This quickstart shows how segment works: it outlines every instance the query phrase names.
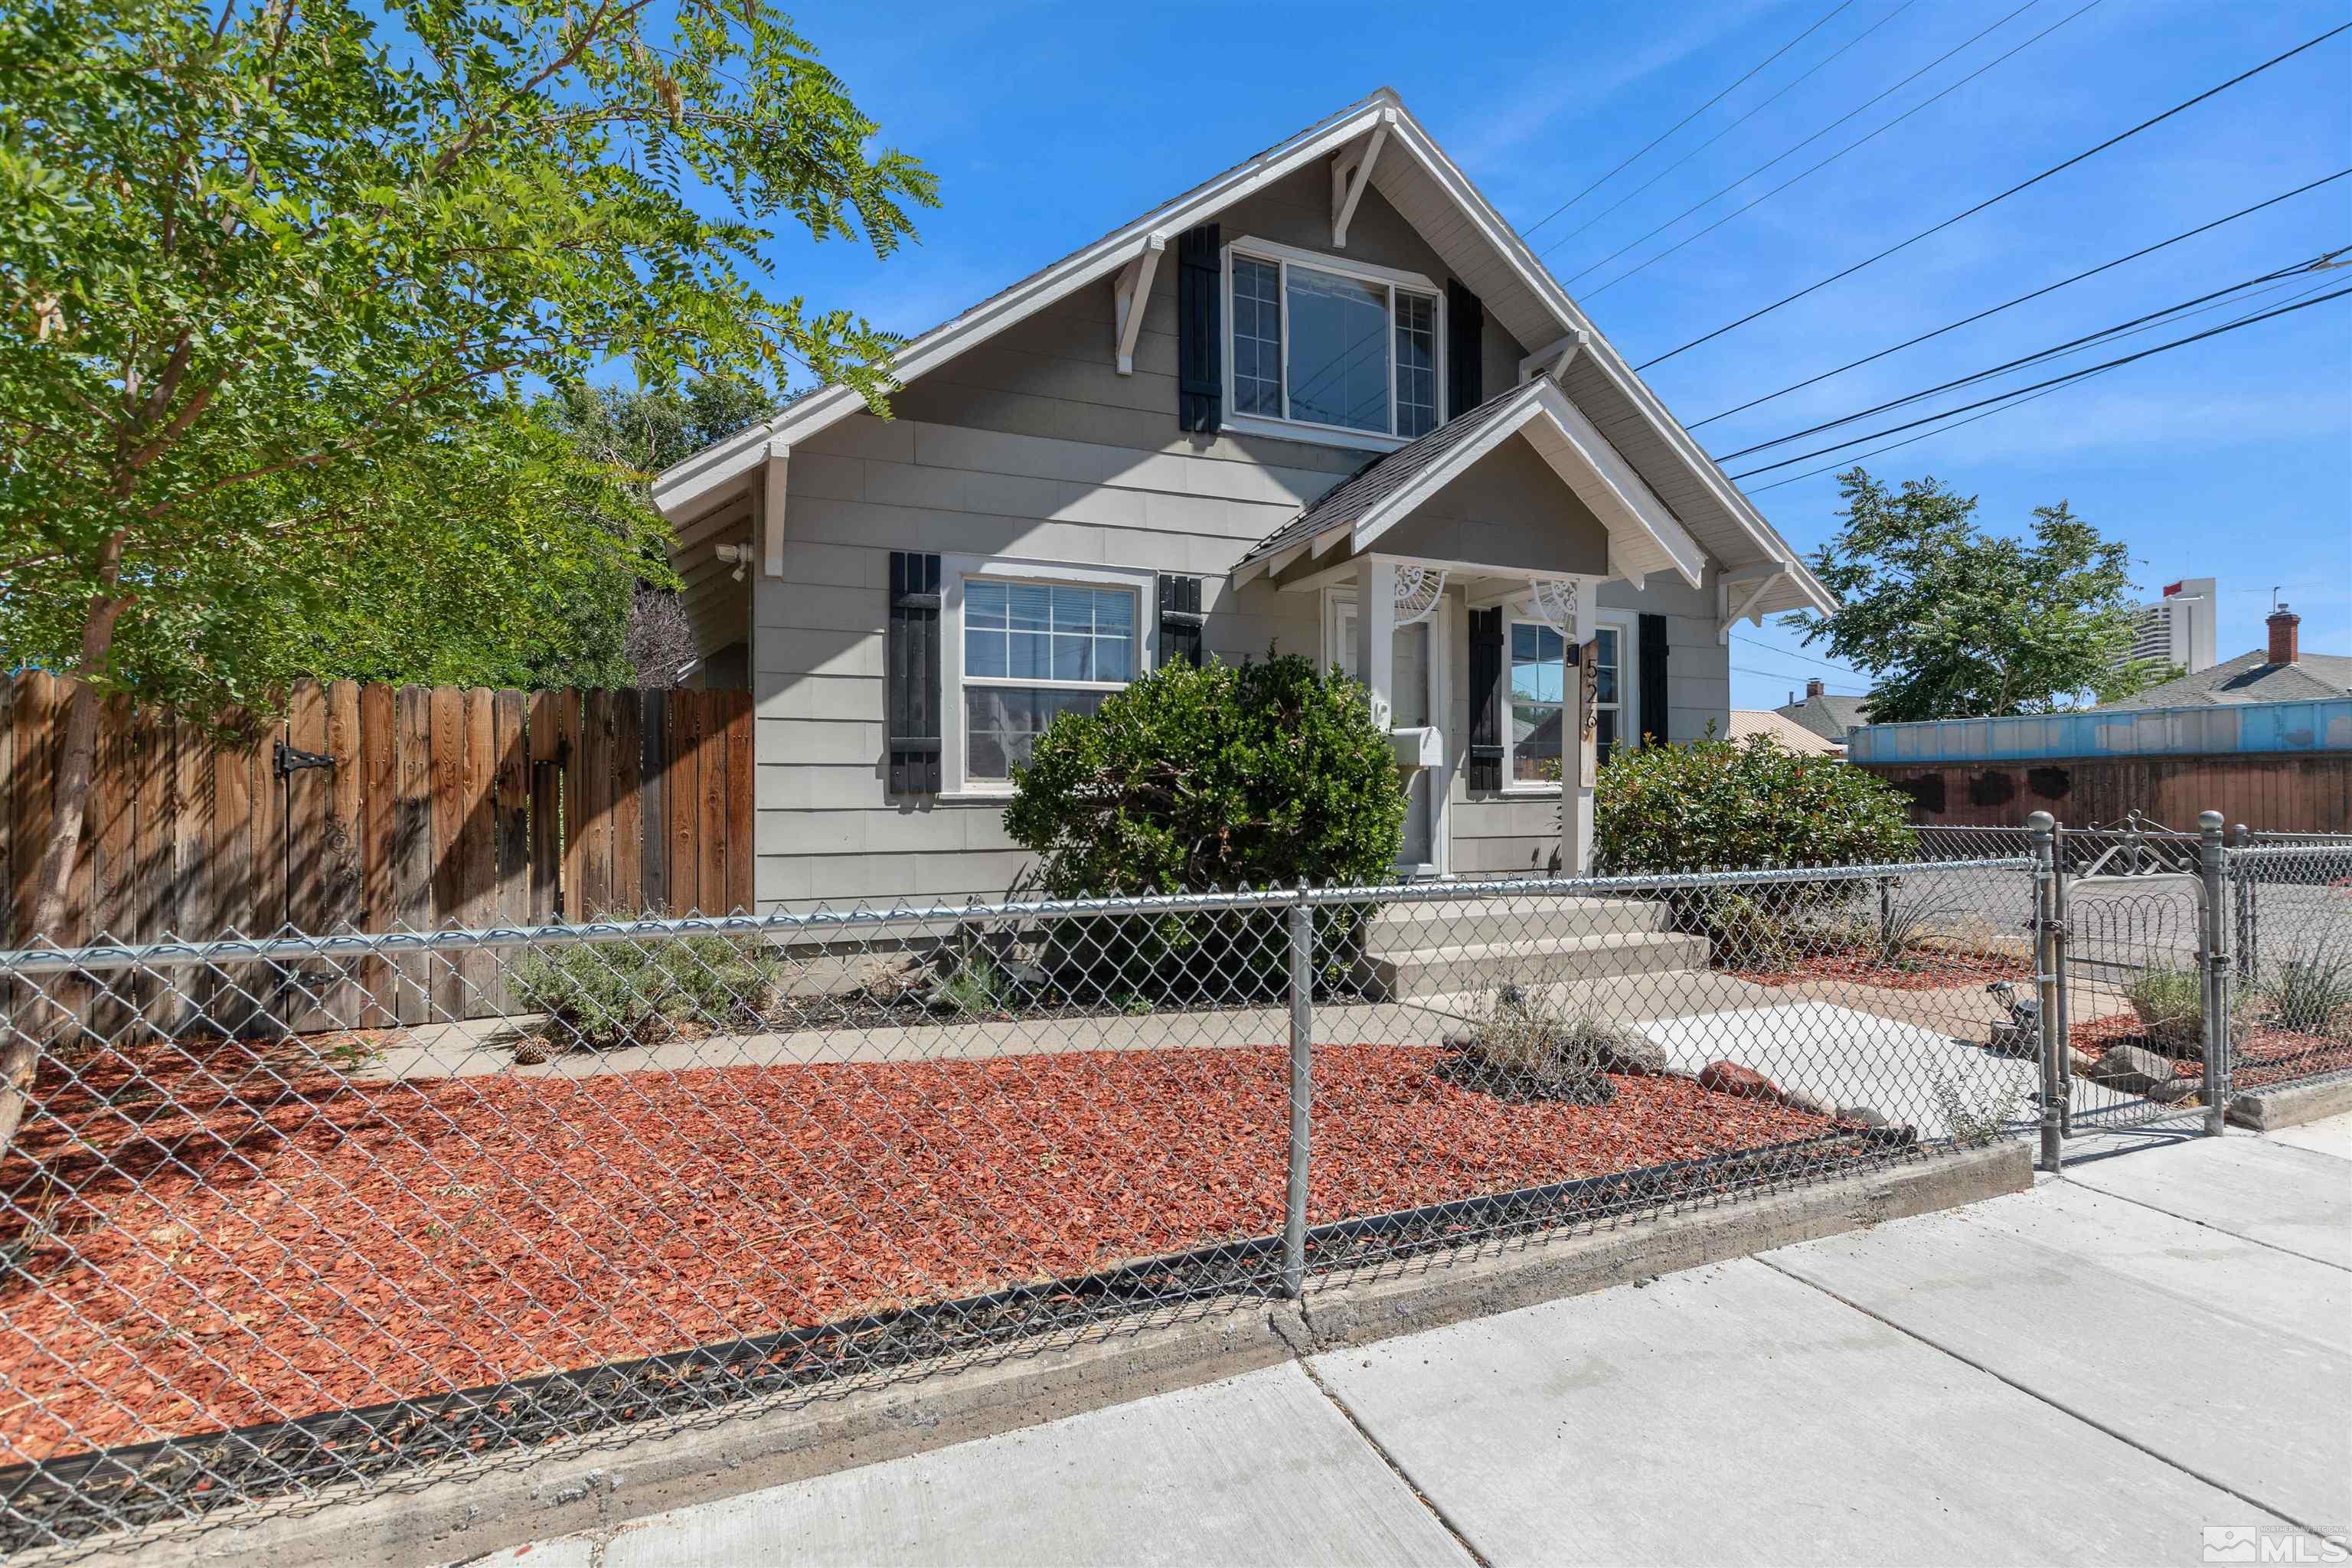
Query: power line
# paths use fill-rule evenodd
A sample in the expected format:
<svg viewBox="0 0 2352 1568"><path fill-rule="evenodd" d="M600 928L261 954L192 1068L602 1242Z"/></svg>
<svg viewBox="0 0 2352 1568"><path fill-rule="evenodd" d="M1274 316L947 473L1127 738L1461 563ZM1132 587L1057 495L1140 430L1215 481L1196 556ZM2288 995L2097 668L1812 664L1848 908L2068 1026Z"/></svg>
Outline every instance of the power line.
<svg viewBox="0 0 2352 1568"><path fill-rule="evenodd" d="M1549 255L1551 251L1585 232L1651 188L1769 106L1908 10L1917 0L1905 0L1894 9L1695 148L1570 232L1548 244L1538 255Z"/></svg>
<svg viewBox="0 0 2352 1568"><path fill-rule="evenodd" d="M1738 665L1728 667L1735 671L1776 679L1791 679L1786 673ZM1870 688L1847 685L1837 695L1866 695ZM1830 684L1824 681L1825 688Z"/></svg>
<svg viewBox="0 0 2352 1568"><path fill-rule="evenodd" d="M1851 5L1854 0L1843 0L1790 41L1652 141L1527 229L1522 231L1522 237L1528 237L1670 137L1774 62L1779 58Z"/></svg>
<svg viewBox="0 0 2352 1568"><path fill-rule="evenodd" d="M2049 386L2054 386L2298 310L2352 293L2352 285L2334 292L2284 306L2128 355L1949 409L1925 417L1835 443L1799 456L1730 476L1736 481L1888 435L1894 434Z"/></svg>
<svg viewBox="0 0 2352 1568"><path fill-rule="evenodd" d="M1743 642L1778 657L1781 657L1813 664L1841 674L1859 677L1862 672L1818 658L1784 649L1743 634L1732 633L1733 640Z"/></svg>
<svg viewBox="0 0 2352 1568"><path fill-rule="evenodd" d="M2038 184L2351 28L2352 23L2342 24L2195 96L1866 258L1634 367L1636 371L1645 370L1732 331L1859 271Z"/></svg>
<svg viewBox="0 0 2352 1568"><path fill-rule="evenodd" d="M2352 166L2057 281L1839 366L1686 425L1685 430L1696 429L1958 329L2264 209L2351 174Z"/></svg>
<svg viewBox="0 0 2352 1568"><path fill-rule="evenodd" d="M2195 307L2281 279L2323 268L2342 251L2331 251L2286 268L2279 268L1990 367L1794 432L1717 456L1716 461L1726 462L1798 440L1931 396L2018 369L2185 312Z"/></svg>
<svg viewBox="0 0 2352 1568"><path fill-rule="evenodd" d="M2041 0L2027 0L2024 4L1974 34L1854 108L1806 137L1747 172L1702 200L1687 207L1669 219L1596 260L1569 278L1566 282L1570 284L1651 238L1664 232L1710 204L1733 191L1835 129L1850 121L1961 52L2039 4ZM1946 88L1896 119L1890 121L1814 166L1794 179L1759 198L1760 202L1814 173L1890 128L1910 114L1915 113L1983 71L1998 64L2009 56L2003 55ZM1703 234L1720 225L1721 221L1728 221L1728 217L1738 216L1737 212L1698 232ZM1612 279L1611 284L1605 284L1592 291L1596 294L1620 279ZM1746 211L1748 207L1741 207L1738 211ZM1699 235L1692 235L1689 238L1696 238ZM2036 39L2027 39L2028 45ZM1749 203L1747 206L1753 206L1757 203ZM1681 244L1687 244L1690 239L1686 239ZM1672 254L1669 250L1660 255ZM2054 28L2045 30L2044 35ZM2017 51L2013 49L2009 52L2012 54ZM1624 276L1632 276L1631 271ZM2063 26L2063 20L2058 26Z"/></svg>
<svg viewBox="0 0 2352 1568"><path fill-rule="evenodd" d="M1860 462L1873 457L1922 441L2056 394L2077 382L2069 382L2024 395L2006 395L2015 399L1955 421L1948 425L1842 458L1805 472L1754 488L1749 494L1759 494ZM2303 299L2327 286L2329 280L2326 279L2288 297L2290 301ZM2234 319L2232 326L2251 320L2252 313ZM2093 371L2082 377L2084 381L2104 371Z"/></svg>

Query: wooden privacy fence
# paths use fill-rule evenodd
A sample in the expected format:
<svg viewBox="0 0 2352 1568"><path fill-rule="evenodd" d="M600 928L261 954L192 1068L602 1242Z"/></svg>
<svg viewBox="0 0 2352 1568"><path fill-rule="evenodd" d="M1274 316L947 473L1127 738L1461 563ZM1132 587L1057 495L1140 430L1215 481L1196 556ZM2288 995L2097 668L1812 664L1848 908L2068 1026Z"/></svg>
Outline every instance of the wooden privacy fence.
<svg viewBox="0 0 2352 1568"><path fill-rule="evenodd" d="M746 690L521 691L303 682L292 693L288 717L229 743L117 699L106 707L63 930L28 931L42 847L54 820L56 772L70 683L34 672L0 683L0 866L11 896L0 946L222 935L534 924L615 911L731 912L752 905L753 724ZM372 1026L494 1014L507 1000L499 961L488 952L458 960L370 960L267 984L277 994L247 996L215 983L209 1012L233 1027L259 1010L295 1027ZM154 999L98 996L93 1007L139 1008Z"/></svg>

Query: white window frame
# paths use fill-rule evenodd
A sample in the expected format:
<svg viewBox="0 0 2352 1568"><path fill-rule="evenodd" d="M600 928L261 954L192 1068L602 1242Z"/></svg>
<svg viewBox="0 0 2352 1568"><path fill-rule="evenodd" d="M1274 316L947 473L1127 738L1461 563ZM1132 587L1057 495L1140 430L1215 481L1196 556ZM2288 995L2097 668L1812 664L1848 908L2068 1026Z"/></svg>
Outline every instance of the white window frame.
<svg viewBox="0 0 2352 1568"><path fill-rule="evenodd" d="M1225 429L1379 451L1394 451L1419 437L1395 435L1397 414L1396 292L1402 289L1432 298L1433 304L1433 428L1445 423L1444 397L1447 382L1447 305L1444 288L1424 275L1349 259L1251 237L1242 237L1226 244L1222 250L1221 350ZM1389 430L1383 433L1287 417L1291 334L1288 319L1288 270L1292 264L1384 287L1387 290L1388 330ZM1236 256L1276 266L1281 352L1277 380L1286 412L1282 416L1238 413L1234 383L1234 262Z"/></svg>
<svg viewBox="0 0 2352 1568"><path fill-rule="evenodd" d="M1501 795L1555 798L1562 794L1562 781L1518 780L1516 770L1515 703L1511 684L1513 633L1516 626L1526 625L1558 634L1558 630L1536 616L1523 599L1506 605L1501 674L1503 684L1500 741L1503 747ZM1565 642L1563 637L1561 765L1564 776L1569 751L1568 715L1575 704L1565 679Z"/></svg>
<svg viewBox="0 0 2352 1568"><path fill-rule="evenodd" d="M1502 679L1505 683L1502 743L1504 748L1502 794L1550 798L1561 795L1564 782L1517 781L1509 690L1511 627L1523 624L1552 629L1530 610L1528 601L1523 598L1507 605ZM1637 745L1640 732L1638 681L1630 668L1636 617L1632 612L1601 609L1592 613L1593 628L1608 627L1618 635L1618 700L1611 705L1618 714L1617 745L1625 745L1629 734ZM1570 739L1564 714L1575 707L1572 691L1566 684L1563 655L1563 730L1561 763L1565 776Z"/></svg>
<svg viewBox="0 0 2352 1568"><path fill-rule="evenodd" d="M1132 667L1136 679L1158 666L1159 622L1154 571L1012 558L950 555L942 559L941 656L941 799L1003 802L1015 793L1012 780L974 779L970 776L965 693L964 585L972 579L1017 583L1125 588L1135 594L1136 610ZM1089 682L985 677L971 679L972 684L1034 689L1117 691L1132 682Z"/></svg>
<svg viewBox="0 0 2352 1568"><path fill-rule="evenodd" d="M1622 749L1630 743L1638 748L1641 733L1639 712L1639 681L1636 668L1635 616L1632 612L1599 610L1594 616L1596 627L1605 626L1616 632L1618 639L1618 700L1612 705L1618 715L1616 744Z"/></svg>
<svg viewBox="0 0 2352 1568"><path fill-rule="evenodd" d="M1431 727L1450 737L1453 731L1448 721L1453 696L1453 650L1461 636L1454 601L1443 593L1426 620L1428 698ZM1397 868L1421 878L1451 877L1452 782L1459 764L1449 737L1444 765L1429 770L1430 832L1431 860L1397 863ZM1340 630L1341 612L1355 613L1358 596L1352 590L1328 588L1321 594L1321 622L1326 668L1343 666Z"/></svg>

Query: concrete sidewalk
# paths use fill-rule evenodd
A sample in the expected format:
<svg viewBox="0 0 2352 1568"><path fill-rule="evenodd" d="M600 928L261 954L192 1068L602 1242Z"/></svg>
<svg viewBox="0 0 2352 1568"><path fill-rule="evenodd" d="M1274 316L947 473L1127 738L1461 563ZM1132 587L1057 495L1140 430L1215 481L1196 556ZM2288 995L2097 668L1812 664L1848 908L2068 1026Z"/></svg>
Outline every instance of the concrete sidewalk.
<svg viewBox="0 0 2352 1568"><path fill-rule="evenodd" d="M2352 1531L2352 1117L2268 1139L2117 1134L2032 1192L1330 1354L938 1451L795 1483L478 1560L506 1568L658 1568L751 1563L1807 1563L2340 1562L2317 1538Z"/></svg>

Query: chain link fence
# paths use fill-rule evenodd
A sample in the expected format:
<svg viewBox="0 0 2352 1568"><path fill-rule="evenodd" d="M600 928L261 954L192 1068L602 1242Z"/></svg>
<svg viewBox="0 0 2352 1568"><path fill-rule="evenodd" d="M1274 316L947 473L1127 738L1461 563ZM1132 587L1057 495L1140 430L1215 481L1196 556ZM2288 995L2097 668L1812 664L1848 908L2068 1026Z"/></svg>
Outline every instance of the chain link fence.
<svg viewBox="0 0 2352 1568"><path fill-rule="evenodd" d="M0 954L6 1038L41 1051L32 1100L0 1178L0 1551L55 1556L191 1526L226 1506L310 1504L527 1459L542 1445L780 1404L1323 1289L1410 1258L1438 1268L1473 1249L1760 1194L2026 1131L2041 1119L2031 861L1990 858L1729 875L1247 891L1171 898L612 922L547 930L291 937Z"/></svg>
<svg viewBox="0 0 2352 1568"><path fill-rule="evenodd" d="M2224 850L2235 943L2226 1023L2232 1043L2231 1077L2234 1089L2255 1089L2352 1073L2352 837L2241 835L2250 847Z"/></svg>

